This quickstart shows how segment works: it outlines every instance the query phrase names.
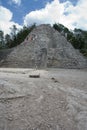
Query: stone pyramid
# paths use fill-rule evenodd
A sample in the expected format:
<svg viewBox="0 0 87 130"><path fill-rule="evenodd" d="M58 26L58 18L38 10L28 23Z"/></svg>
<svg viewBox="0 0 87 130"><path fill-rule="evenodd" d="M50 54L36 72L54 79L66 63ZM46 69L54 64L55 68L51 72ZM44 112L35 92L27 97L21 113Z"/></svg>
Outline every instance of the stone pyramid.
<svg viewBox="0 0 87 130"><path fill-rule="evenodd" d="M68 42L65 37L60 34L59 32L54 29L49 25L39 25L41 26L37 26L26 38L23 43L22 43L16 47L13 48L8 50L0 52L0 67L11 67L28 68L44 68L48 67L71 68L82 68L87 67L87 62L86 60L78 50L75 50L71 44L71 43Z"/></svg>

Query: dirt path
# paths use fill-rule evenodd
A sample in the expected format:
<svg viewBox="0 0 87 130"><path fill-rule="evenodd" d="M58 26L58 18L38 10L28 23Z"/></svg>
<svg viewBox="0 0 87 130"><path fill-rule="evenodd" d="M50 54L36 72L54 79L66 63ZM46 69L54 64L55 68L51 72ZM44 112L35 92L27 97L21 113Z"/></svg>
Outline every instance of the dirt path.
<svg viewBox="0 0 87 130"><path fill-rule="evenodd" d="M87 70L62 69L52 69L44 70L22 69L7 69L3 68L5 69L0 69L0 130L87 130ZM31 78L28 76L32 74L40 74L40 78Z"/></svg>

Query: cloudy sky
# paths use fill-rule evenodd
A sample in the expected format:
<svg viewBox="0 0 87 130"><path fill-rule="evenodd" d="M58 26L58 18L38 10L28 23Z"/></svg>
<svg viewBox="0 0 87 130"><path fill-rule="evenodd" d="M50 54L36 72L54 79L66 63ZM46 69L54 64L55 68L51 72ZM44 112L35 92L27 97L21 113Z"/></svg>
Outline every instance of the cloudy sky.
<svg viewBox="0 0 87 130"><path fill-rule="evenodd" d="M49 24L60 23L64 25L70 29L79 28L86 30L87 30L87 0L0 0L0 30L2 30L6 33L9 33L9 28L13 25L15 24L18 28L20 28L24 25L32 25L33 23L40 24L44 24L42 23Z"/></svg>

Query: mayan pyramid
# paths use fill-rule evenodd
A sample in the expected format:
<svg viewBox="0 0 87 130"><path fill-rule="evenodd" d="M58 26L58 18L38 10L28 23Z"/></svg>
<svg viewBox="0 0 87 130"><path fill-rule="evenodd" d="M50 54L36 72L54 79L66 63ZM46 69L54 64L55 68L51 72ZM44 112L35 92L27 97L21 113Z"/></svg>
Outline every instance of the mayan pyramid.
<svg viewBox="0 0 87 130"><path fill-rule="evenodd" d="M51 67L68 68L82 68L87 67L87 62L86 60L78 50L75 50L71 44L71 43L68 42L64 36L63 36L57 31L49 25L39 25L41 26L37 26L26 38L23 43L22 43L16 47L13 48L5 51L0 51L0 67L11 67L28 68L40 68Z"/></svg>

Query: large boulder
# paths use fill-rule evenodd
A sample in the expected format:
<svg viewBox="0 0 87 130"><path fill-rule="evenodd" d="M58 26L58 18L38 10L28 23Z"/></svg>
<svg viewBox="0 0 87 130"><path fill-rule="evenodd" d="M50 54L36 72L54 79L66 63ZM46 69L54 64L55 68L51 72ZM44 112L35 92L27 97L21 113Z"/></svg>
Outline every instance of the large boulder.
<svg viewBox="0 0 87 130"><path fill-rule="evenodd" d="M7 51L10 52L2 55L6 55L7 56L1 57L0 58L0 66L3 67L18 67L27 68L34 67L39 68L52 67L69 68L82 68L87 67L87 61L78 50L75 50L71 44L71 43L68 42L67 39L49 25L42 25L38 26L28 35L24 41L24 42L10 50ZM1 51L0 54L1 56L2 54L2 52ZM3 52L4 54L5 52L5 51Z"/></svg>

